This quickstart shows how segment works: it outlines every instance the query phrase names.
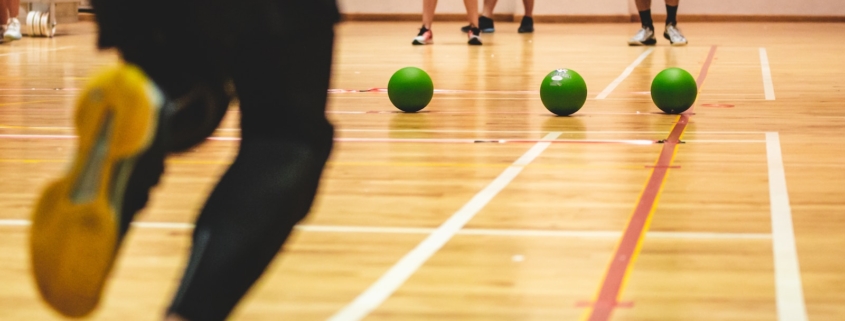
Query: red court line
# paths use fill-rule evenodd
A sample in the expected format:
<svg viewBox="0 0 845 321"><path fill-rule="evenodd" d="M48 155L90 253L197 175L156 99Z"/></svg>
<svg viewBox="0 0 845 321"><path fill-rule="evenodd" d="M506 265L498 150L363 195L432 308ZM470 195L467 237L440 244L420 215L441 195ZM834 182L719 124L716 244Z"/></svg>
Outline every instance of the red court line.
<svg viewBox="0 0 845 321"><path fill-rule="evenodd" d="M589 316L588 321L608 321L614 309L620 302L618 301L626 278L639 251L640 243L653 213L666 176L672 165L672 161L677 147L691 116L685 112L679 116L668 137L665 141L651 174L644 188L633 213L628 223L607 270L596 301ZM700 90L712 61L717 47L712 46L705 62L702 67L696 82Z"/></svg>

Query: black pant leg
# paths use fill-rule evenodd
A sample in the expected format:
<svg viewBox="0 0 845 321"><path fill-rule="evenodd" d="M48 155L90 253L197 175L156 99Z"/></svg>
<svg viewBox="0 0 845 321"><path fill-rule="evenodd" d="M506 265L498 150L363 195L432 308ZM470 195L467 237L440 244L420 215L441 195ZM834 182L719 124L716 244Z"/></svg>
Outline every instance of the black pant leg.
<svg viewBox="0 0 845 321"><path fill-rule="evenodd" d="M234 50L233 77L241 105L242 140L238 155L209 198L198 219L194 235L192 253L182 282L170 310L193 321L225 319L279 251L295 224L307 214L315 197L320 177L332 146L333 129L324 115L333 49L333 27L329 23L299 32L285 33L276 38L253 42L243 42Z"/></svg>

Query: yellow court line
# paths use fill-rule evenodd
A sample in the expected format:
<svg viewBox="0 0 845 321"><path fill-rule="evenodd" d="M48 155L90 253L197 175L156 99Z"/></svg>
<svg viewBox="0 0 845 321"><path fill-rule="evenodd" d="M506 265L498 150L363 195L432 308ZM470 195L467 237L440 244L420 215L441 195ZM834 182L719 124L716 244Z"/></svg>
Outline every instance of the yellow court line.
<svg viewBox="0 0 845 321"><path fill-rule="evenodd" d="M653 202L645 219L645 221L624 271L619 289L616 294L614 301L619 302L630 279L630 276L636 261L643 247L643 241L648 231L660 200L666 182L669 175L670 169L666 168L666 173L663 177L660 183ZM613 258L608 262L599 287L594 294L589 306L583 312L578 320L585 321L589 320L595 309L595 305L598 301L607 279L611 271L610 270L616 258L616 254L625 238L620 238L613 250ZM654 163L655 168L651 169L649 177L644 183L640 194L637 199L634 210L629 218L623 231L627 231L632 222L637 212L636 205L640 203L647 190L650 181L656 171L660 161L660 154ZM672 154L667 166L674 164L680 144L674 144ZM678 115L671 130L673 132L683 116ZM682 129L678 139L679 140L684 136L686 124Z"/></svg>
<svg viewBox="0 0 845 321"><path fill-rule="evenodd" d="M630 279L630 275L637 259L642 249L645 237L650 228L650 225L652 221L664 189L671 170L668 169L660 184L660 187L656 194L654 202L647 217L632 255L629 263L624 274L620 288L617 294L616 301L619 302ZM677 155L679 145L675 145L673 149L673 154L670 160L669 165L671 166L674 162ZM683 137L683 130L680 136Z"/></svg>

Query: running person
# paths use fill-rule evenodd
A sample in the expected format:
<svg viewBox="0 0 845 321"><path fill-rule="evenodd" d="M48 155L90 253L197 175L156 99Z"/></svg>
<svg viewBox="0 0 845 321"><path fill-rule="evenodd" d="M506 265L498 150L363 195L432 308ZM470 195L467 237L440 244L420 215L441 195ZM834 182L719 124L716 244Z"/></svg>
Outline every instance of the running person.
<svg viewBox="0 0 845 321"><path fill-rule="evenodd" d="M101 48L117 48L125 62L97 75L82 93L77 103L76 124L79 140L77 154L67 174L47 186L35 207L30 237L30 247L33 269L41 297L60 313L70 316L85 316L95 308L123 238L135 213L145 206L150 188L157 183L167 154L185 150L203 141L217 127L234 95L240 100L242 139L236 159L217 184L197 218L190 258L176 295L166 313L166 320L224 320L282 247L294 225L306 215L314 199L320 177L332 146L333 128L324 115L332 58L334 30L339 14L334 0L287 1L257 0L238 2L220 0L140 1L94 0ZM147 19L157 17L153 25Z"/></svg>
<svg viewBox="0 0 845 321"><path fill-rule="evenodd" d="M641 21L642 27L633 37L629 39L628 44L632 46L651 45L656 44L655 33L651 12L651 0L636 0L636 5ZM686 39L677 27L677 13L679 0L665 0L665 4L667 12L667 16L665 28L663 35L673 46L683 46L688 43Z"/></svg>

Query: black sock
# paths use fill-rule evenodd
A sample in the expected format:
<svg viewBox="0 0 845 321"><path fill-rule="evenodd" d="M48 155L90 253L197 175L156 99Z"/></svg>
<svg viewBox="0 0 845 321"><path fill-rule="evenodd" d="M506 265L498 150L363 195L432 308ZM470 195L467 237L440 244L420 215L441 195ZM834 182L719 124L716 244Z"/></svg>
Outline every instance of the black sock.
<svg viewBox="0 0 845 321"><path fill-rule="evenodd" d="M671 25L675 26L677 22L676 19L677 14L678 6L672 6L666 5L667 16L666 21L666 25Z"/></svg>
<svg viewBox="0 0 845 321"><path fill-rule="evenodd" d="M650 28L648 29L654 30L653 22L650 9L642 11L639 11L639 15L641 19L642 26L645 28Z"/></svg>

